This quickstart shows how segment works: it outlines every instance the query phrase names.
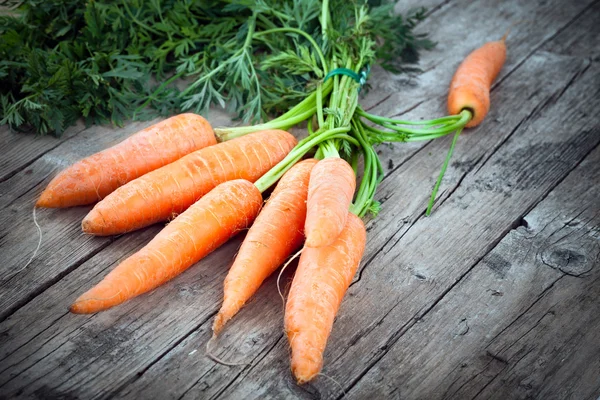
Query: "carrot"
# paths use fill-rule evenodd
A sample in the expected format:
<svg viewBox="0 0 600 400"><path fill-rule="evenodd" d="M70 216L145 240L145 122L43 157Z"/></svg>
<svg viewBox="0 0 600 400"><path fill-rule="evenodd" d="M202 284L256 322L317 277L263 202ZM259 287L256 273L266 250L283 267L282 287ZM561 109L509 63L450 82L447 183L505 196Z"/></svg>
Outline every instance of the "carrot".
<svg viewBox="0 0 600 400"><path fill-rule="evenodd" d="M246 302L258 289L264 280L276 270L293 251L301 246L304 238L303 227L306 215L306 202L310 172L318 161L314 159L308 159L297 164L288 171L280 180L265 206L248 232L231 268L224 282L224 297L222 306L214 321L213 331L216 336L221 330L224 324L236 314Z"/></svg>
<svg viewBox="0 0 600 400"><path fill-rule="evenodd" d="M500 40L487 43L470 53L462 62L455 73L451 82L448 99L448 110L450 114L458 114L465 109L471 111L472 119L464 126L474 127L483 121L490 108L490 89L494 80L499 73L506 59L506 51L505 36Z"/></svg>
<svg viewBox="0 0 600 400"><path fill-rule="evenodd" d="M127 139L112 147L83 159L63 171L51 181L37 202L35 206L52 208L76 206L90 204L101 200L120 186L142 175L172 162L192 152L217 143L210 123L201 116L187 113L172 117L140 131Z"/></svg>
<svg viewBox="0 0 600 400"><path fill-rule="evenodd" d="M114 306L157 287L178 275L221 245L238 232L248 227L257 215L263 203L261 192L251 183L240 179L222 183L168 224L155 238L139 251L122 262L97 285L77 299L70 308L70 312L82 314L94 313Z"/></svg>
<svg viewBox="0 0 600 400"><path fill-rule="evenodd" d="M365 247L366 239L366 230L360 218L348 211L346 226L334 243L328 246L316 248L305 247L300 258L298 267L292 283L286 305L285 316L285 329L291 349L291 369L299 384L310 381L320 372L323 362L323 353L333 325L334 319L343 298L356 272Z"/></svg>
<svg viewBox="0 0 600 400"><path fill-rule="evenodd" d="M332 157L321 160L312 170L309 184L307 206L307 215L305 224L306 246L311 247L326 246L333 243L345 226L349 208L356 186L356 180L354 172L351 166L341 158Z"/></svg>
<svg viewBox="0 0 600 400"><path fill-rule="evenodd" d="M506 42L507 32L501 40L487 43L470 53L459 66L455 73L451 82L448 97L448 110L450 114L460 115L461 119L442 131L441 136L455 130L454 136L445 160L431 195L426 211L426 216L430 215L440 186L454 149L456 142L464 127L474 127L483 121L490 108L490 89L493 82L499 73L506 59ZM424 135L420 138L435 138L428 135Z"/></svg>
<svg viewBox="0 0 600 400"><path fill-rule="evenodd" d="M228 180L243 179L253 182L284 158L296 143L295 138L287 132L279 130L271 130L254 133L194 152L170 164L149 173L121 187L97 204L82 221L82 228L85 233L97 235L110 235L123 233L166 220L184 211L197 200L219 184Z"/></svg>

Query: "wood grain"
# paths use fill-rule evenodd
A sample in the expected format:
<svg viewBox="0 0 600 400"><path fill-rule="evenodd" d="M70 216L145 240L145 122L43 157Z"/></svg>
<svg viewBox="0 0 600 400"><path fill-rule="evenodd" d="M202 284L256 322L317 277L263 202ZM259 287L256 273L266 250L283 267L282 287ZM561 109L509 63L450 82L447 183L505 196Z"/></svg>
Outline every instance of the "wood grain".
<svg viewBox="0 0 600 400"><path fill-rule="evenodd" d="M82 132L72 139L64 142L38 159L26 168L0 184L0 246L2 250L0 257L0 320L5 318L21 306L110 244L111 238L92 237L82 234L80 225L83 218L92 206L75 207L66 209L40 209L36 210L37 220L43 232L43 238L39 252L29 265L25 268L37 245L39 238L37 229L33 221L32 210L38 196L54 175L67 166L78 160L115 144L132 134L159 120L131 123L122 129L94 126ZM225 113L213 109L209 121L216 126L229 124L231 120Z"/></svg>
<svg viewBox="0 0 600 400"><path fill-rule="evenodd" d="M388 170L377 197L384 203L380 217L368 223L369 241L362 268L342 305L325 357L325 373L332 376L352 398L374 397L375 392L393 398L432 398L500 394L504 396L550 395L564 391L564 396L593 393L600 378L592 356L597 349L584 323L596 328L598 320L586 311L594 304L591 274L576 253L591 261L599 211L597 202L583 201L590 205L581 216L581 229L545 252L541 241L562 218L542 227L566 198L559 194L553 207L543 205L574 176L597 177L580 171L597 158L598 133L599 71L595 60L586 56L583 41L598 37L591 13L600 3L578 0L564 7L562 2L432 1L436 11L418 28L431 33L439 48L424 55L421 66L426 72L409 78L376 73L373 90L363 102L378 114L421 118L444 114L446 85L461 58L484 41L501 36L512 23L536 15L532 22L515 25L509 37L509 61L492 93L492 112L481 127L460 137L432 218L423 218L424 207L450 141L446 139L427 144L381 146L378 150ZM29 208L47 178L78 156L85 139L109 142L125 132L106 130L103 140L90 131L82 132L0 183L0 269L1 288L0 357L0 396L11 398L342 398L341 388L325 378L299 388L290 377L287 344L282 334L282 304L272 278L228 326L214 346L213 354L229 361L248 361L251 365L226 367L204 356L213 316L219 306L224 276L242 238L238 237L163 287L111 310L92 316L74 316L65 312L72 299L99 280L117 262L147 242L159 226L110 241L76 236L85 208L37 215L49 241L30 268L15 274L37 242ZM532 263L529 269L517 269L525 244L518 234L535 237L526 242L551 266ZM590 354L559 365L549 346L558 346L557 354ZM573 298L584 302L568 320L563 311L574 307ZM581 187L571 198L597 196ZM537 323L547 310L562 311ZM538 355L547 361L541 367L531 360ZM477 291L480 278L491 292ZM565 306L544 300L556 288L549 300L563 301ZM590 239L579 249L579 235ZM293 267L281 281L288 284ZM574 208L565 215L571 216L584 208ZM534 347L537 340L552 344ZM511 363L510 372L499 359ZM486 332L499 333L494 341ZM532 379L519 386L526 375ZM551 240L562 238L560 231Z"/></svg>
<svg viewBox="0 0 600 400"><path fill-rule="evenodd" d="M14 132L9 129L8 125L4 125L0 126L0 148L4 149L0 154L0 182L4 181L29 165L39 157L80 133L86 127L80 122L73 126L67 129L60 138L49 136L38 136L31 134Z"/></svg>
<svg viewBox="0 0 600 400"><path fill-rule="evenodd" d="M512 230L452 290L394 344L390 351L362 377L347 397L351 399L372 396L380 398L463 398L501 399L514 398L577 399L596 398L600 393L600 342L597 338L600 322L597 311L600 305L600 186L591 184L600 177L600 147L598 147Z"/></svg>

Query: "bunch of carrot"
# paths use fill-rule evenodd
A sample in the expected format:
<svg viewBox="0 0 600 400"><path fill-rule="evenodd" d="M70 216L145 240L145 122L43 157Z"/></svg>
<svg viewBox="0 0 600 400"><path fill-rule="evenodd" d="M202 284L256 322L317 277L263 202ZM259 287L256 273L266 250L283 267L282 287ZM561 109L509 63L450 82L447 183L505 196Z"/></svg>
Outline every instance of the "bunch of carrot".
<svg viewBox="0 0 600 400"><path fill-rule="evenodd" d="M343 127L327 126L311 133L307 139L322 137L316 156L322 160L309 159L295 165L283 177L261 213L249 231L225 280L223 304L212 325L215 336L250 298L266 278L279 268L288 257L304 243L296 272L287 299L285 313L285 328L291 348L291 369L299 383L309 382L318 375L322 367L324 350L342 299L356 273L365 248L366 232L361 217L369 211L376 213L379 205L372 199L380 179L381 166L371 143L391 141L429 140L456 131L451 147L432 196L433 201L457 138L464 126L476 126L483 120L489 109L489 91L505 60L506 55L505 38L499 41L488 43L471 53L458 68L450 86L447 106L451 116L419 123L431 125L426 129L412 128L417 122L392 120L373 116L360 109L356 111L345 128L350 138L339 138L359 147L364 159L364 174L356 194L356 165L352 157L349 163L339 157L334 140L325 136L333 130L343 131ZM365 123L361 117L381 125L391 131L381 131ZM218 131L236 134L234 128ZM295 149L285 159L294 157ZM287 215L287 221L283 223L282 215Z"/></svg>
<svg viewBox="0 0 600 400"><path fill-rule="evenodd" d="M179 115L142 131L116 146L81 161L59 174L42 194L37 205L44 207L64 207L98 202L82 222L83 232L96 235L122 234L157 222L173 219L145 247L122 262L97 285L79 297L69 309L75 313L92 313L109 308L157 287L181 273L240 231L250 228L224 282L223 304L214 321L213 330L215 336L256 292L266 278L278 269L292 253L303 247L297 269L287 298L284 322L292 353L292 371L300 384L315 378L322 368L324 350L342 299L356 273L365 248L366 232L361 218L368 212L376 214L379 206L374 199L375 191L382 177L382 167L373 146L382 142L428 140L456 132L451 151L462 128L478 125L489 111L489 89L505 61L506 49L504 39L488 43L468 56L460 66L451 83L448 101L450 116L428 121L410 122L374 116L361 109L358 103L358 90L363 82L356 82L350 75L328 74L311 95L279 118L259 125L217 130L218 144L211 126L201 117L190 114ZM286 131L279 130L307 120L309 135L299 142ZM362 61L343 65L348 70L360 73ZM363 177L357 186L358 158L363 156ZM277 184L263 208L262 192ZM323 68L326 72L339 70L337 58ZM447 159L435 190L447 165Z"/></svg>

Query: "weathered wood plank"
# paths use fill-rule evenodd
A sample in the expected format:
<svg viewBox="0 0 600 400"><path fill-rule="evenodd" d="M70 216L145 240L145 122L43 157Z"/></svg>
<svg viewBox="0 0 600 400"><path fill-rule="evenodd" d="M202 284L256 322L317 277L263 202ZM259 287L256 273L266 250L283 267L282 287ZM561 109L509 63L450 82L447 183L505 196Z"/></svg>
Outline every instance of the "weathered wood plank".
<svg viewBox="0 0 600 400"><path fill-rule="evenodd" d="M554 37L567 24L583 12L591 12L590 6L597 1L571 1L568 7L564 7L564 3L559 1L500 2L493 0L476 1L461 0L445 3L442 9L432 15L420 28L431 34L431 39L438 44L434 51L424 53L419 65L425 72L414 77L381 73L388 76L373 81L373 90L393 94L388 99L372 110L377 114L391 116L398 114L421 102L436 99L439 105L433 110L433 115L447 115L445 98L451 78L456 68L466 55L487 41L500 39L510 26L510 35L507 40L508 51L505 65L499 76L499 82L535 51ZM556 43L552 46L570 45L567 43Z"/></svg>
<svg viewBox="0 0 600 400"><path fill-rule="evenodd" d="M101 252L12 315L0 325L2 334L9 346L3 350L2 369L0 373L0 393L9 397L17 395L25 397L44 392L53 395L71 395L85 398L104 397L161 357L186 336L213 316L222 288L224 273L239 245L240 239L233 240L167 285L115 308L92 316L82 316L66 313L66 309L75 296L104 277L106 269L125 256L134 252L156 233L159 227L152 227L141 235L126 235L111 247L111 252ZM250 347L268 338L253 335L238 345ZM199 351L196 356L206 364L203 354L204 338L193 344Z"/></svg>
<svg viewBox="0 0 600 400"><path fill-rule="evenodd" d="M450 0L426 0L422 1L408 0L402 0L397 2L394 9L396 13L404 14L417 7L426 7L428 17L440 11ZM391 93L387 91L377 90L368 90L363 92L360 99L361 105L367 110L372 108L385 101L389 98ZM397 76L386 71L378 65L374 65L369 80L369 86L373 88L386 87L389 83L390 79L397 80ZM437 50L429 53L425 52L421 57L431 57L433 53L437 53ZM419 64L414 66L418 68Z"/></svg>
<svg viewBox="0 0 600 400"><path fill-rule="evenodd" d="M182 345L174 349L170 354L170 358L158 362L152 367L137 381L123 393L131 397L138 393L151 393L159 390L159 376L174 384L168 385L173 393L172 397L177 397L185 392L185 398L192 398L200 396L208 398L221 392L223 388L223 376L220 380L216 376L222 373L217 367L210 375L203 377L196 372L201 364L198 360L194 359L193 366L185 367L189 362L188 355L195 347L187 345ZM550 60L544 57L531 63L536 67L531 67L520 75L516 72L514 78L514 86L508 86L507 93L517 88L530 87L524 81L529 81L532 93L542 81L556 81L558 87L548 88L548 92L540 93L541 97L536 98L536 102L544 103L554 93L561 90L567 83L569 77L563 77L563 81L557 76L567 72L564 67L571 64L571 60L557 59L550 56ZM227 332L231 332L231 337L226 338L222 341L225 347L233 346L244 339L244 331L257 329L252 320L259 320L267 326L261 331L266 335L274 331L273 326L281 328L281 313L270 312L265 315L263 309L269 309L268 304L252 305L244 311L248 311L252 318L240 315ZM279 343L277 355L269 360L270 366L275 366L280 375L276 378L271 378L291 388L295 386L289 379L286 344L285 340ZM254 377L242 383L240 392L234 392L233 398L244 390L250 393L264 383L262 379ZM542 69L555 72L556 76L539 75L540 82L532 81L530 77ZM257 347L258 357L263 357L262 353L270 342ZM200 338L208 339L207 327L201 327ZM270 304L277 304L279 299L276 293L271 293ZM513 104L516 110L523 106L523 113L528 112L525 104ZM236 367L230 372L234 376L241 372L241 367ZM428 193L426 186L421 186L420 191L425 197ZM174 363L180 366L176 373L170 369ZM199 381L191 388L185 386L194 381ZM405 176L410 176L415 171L408 170ZM239 355L233 358L243 357L244 351L239 351ZM429 173L435 174L435 168L429 168ZM279 339L280 335L271 334L274 339ZM257 386L255 389L249 382L255 382ZM166 380L160 379L160 385L164 384ZM374 232L379 226L375 224ZM444 153L440 151L440 159ZM211 361L206 362L212 366ZM571 70L571 75L576 72ZM283 395L279 393L273 396ZM411 209L416 212L415 207ZM179 382L176 386L175 381Z"/></svg>
<svg viewBox="0 0 600 400"><path fill-rule="evenodd" d="M219 396L223 389L223 380L230 380L231 376L217 376L222 373L218 367L205 377L199 372L202 364L194 358L193 364L188 355L197 347L186 343L179 346L169 353L169 357L159 361L143 374L141 378L125 389L123 393L127 397L133 397L139 393L151 393L159 391L162 386L170 387L168 398L182 397L186 398ZM524 70L515 72L511 79L504 83L505 98L497 99L498 104L504 104L513 112L522 111L511 124L517 125L535 109L545 103L556 94L562 91L581 66L572 67L572 60L550 55L543 55L523 66ZM264 378L260 377L261 373L248 372L248 368L237 367L231 368L230 375L235 376L241 373L239 391L225 392L232 398L250 393L257 397L265 396L280 397L293 394L301 395L303 389L298 389L289 377L289 363L287 359L287 344L285 340L277 342L276 356L268 356L268 365L277 372ZM281 312L264 312L265 309L273 310L268 304L258 303L250 306L241 313L227 330L231 336L222 340L223 346L229 348L244 339L243 332L258 329L252 322L257 319L267 326L261 331L279 341L280 335L273 335L273 327L278 325L281 330ZM427 182L414 175L414 169L424 161L407 162L409 168L395 184L395 188L389 188L390 193L395 193L398 189L398 181L406 185L406 176L417 182ZM505 137L494 137L495 132L491 129L476 136L490 140L470 147L475 147L483 154L484 149L497 141L502 142ZM420 193L422 200L408 208L414 215L418 215L419 206L423 205L429 189L428 184L422 184L413 189L411 194ZM289 391L266 393L259 388L269 380L287 387ZM530 97L529 101L517 102L509 102L515 96L507 94L519 89L525 98ZM270 342L254 348L253 356L247 358L262 357ZM198 333L199 337L207 341L209 326L203 326ZM437 171L435 167L426 166L428 179L433 180ZM404 195L389 202L393 204L405 204L409 195ZM276 293L271 293L271 304L277 304L279 299ZM235 359L244 358L244 351L238 351L237 355L226 357ZM444 155L443 146L438 149L439 158L436 162L440 163ZM372 304L367 297L362 300L362 308ZM380 229L376 222L370 234ZM394 219L388 214L380 220ZM499 113L510 113L505 109L500 109ZM179 366L176 371L171 370L174 364ZM194 386L190 388L188 382L194 382ZM544 88L541 93L538 89L540 86ZM382 236L380 243L387 239ZM551 81L557 86L549 86ZM242 378L251 373L248 379ZM503 96L499 90L498 95ZM408 191L403 188L403 193Z"/></svg>
<svg viewBox="0 0 600 400"><path fill-rule="evenodd" d="M379 253L364 266L359 279L350 289L337 319L325 354L326 364L325 373L331 375L346 388L350 388L388 352L405 330L430 308L482 257L512 228L513 224L550 190L592 149L600 142L597 127L590 127L584 115L600 105L600 87L590 88L600 69L594 65L573 81L563 82L565 90L552 98L544 108L535 110L521 123L521 127L476 171L469 173L458 188L431 218L418 220L410 229L400 229ZM288 373L276 360L287 357L287 342L279 345L246 375L224 393L224 398L236 398L247 392L258 398L275 398L302 394L306 389L326 398L341 396L338 386L323 378L301 390L282 377ZM542 53L530 59L506 83L505 89L521 70L532 77L531 65L537 64L539 69L567 70L566 65L574 65L571 58ZM408 179L420 182L427 180L413 163L426 163L422 156L407 161L405 178L395 181L396 193L405 192ZM423 187L411 190L413 196L425 192ZM389 371L390 380L404 378ZM549 67L554 61L562 66ZM399 200L409 196L400 194ZM475 148L465 153L474 154ZM565 111L578 110L575 114Z"/></svg>
<svg viewBox="0 0 600 400"><path fill-rule="evenodd" d="M75 126L68 128L60 138L49 136L38 136L31 134L13 132L9 129L8 125L0 126L0 147L5 150L0 153L0 182L4 181L30 164L45 153L55 148L64 142L70 139L85 129L83 123L79 122Z"/></svg>
<svg viewBox="0 0 600 400"><path fill-rule="evenodd" d="M32 165L0 184L0 192L4 193L0 201L0 243L3 261L0 265L0 320L45 288L49 284L77 266L92 253L108 245L111 239L85 236L81 233L80 222L91 207L78 207L66 209L37 209L37 219L43 233L42 244L38 253L26 269L24 268L38 244L38 231L33 222L32 213L33 206L40 193L53 175L75 161L118 142L139 129L151 123L151 122L131 124L121 130L114 130L104 127L92 127L37 159Z"/></svg>
<svg viewBox="0 0 600 400"><path fill-rule="evenodd" d="M197 345L191 345L184 342L169 353L169 357L159 361L143 374L141 378L121 392L129 398L141 393L146 394L155 393L165 386L169 388L168 398L175 398L181 396L185 398L211 398L220 394L223 389L222 380L229 380L240 373L245 376L248 372L240 367L233 367L228 376L217 377L222 373L218 367L207 376L200 374L202 364L196 359L191 363L188 354L197 349ZM224 347L228 348L243 340L245 336L240 331L255 331L256 327L251 320L259 320L266 325L262 332L278 340L280 335L272 335L273 327L278 325L281 330L281 313L270 311L265 313L265 309L272 310L268 304L262 304L262 291L256 303L243 310L227 331L231 336L222 340ZM515 84L514 89L531 88L529 101L514 106L515 111L522 107L527 110L527 104L536 103L543 104L551 94L562 89L569 78L561 80L558 72L556 77L560 81L556 87L548 88L548 81L555 81L555 76L541 76L539 81L533 83L531 73L527 73ZM272 379L290 387L296 386L289 378L286 344L285 340L276 347L282 349L276 357L269 358L269 362L281 373ZM263 384L264 380L253 375L251 379L242 380L241 390L232 396L251 393ZM271 343L253 347L253 355L246 359L263 358L263 353ZM209 321L206 325L200 328L198 334L205 342L208 338ZM534 95L534 88L546 85L548 92ZM244 359L244 351L237 351L233 355L225 358ZM549 71L559 69L570 62L563 60L561 66L556 65L551 67L547 65ZM279 299L276 293L272 293L270 304L277 304ZM431 179L435 179L436 168L429 168L432 173ZM539 60L537 64L539 69L546 61ZM257 392L256 396L263 396L264 392ZM176 372L172 369L174 365L178 365ZM190 388L189 382L194 382L194 386ZM427 190L422 190L423 194L427 195ZM379 228L375 224L374 231ZM506 99L513 99L512 95ZM276 397L284 394L278 393ZM507 91L511 92L511 86ZM497 101L502 102L504 98Z"/></svg>
<svg viewBox="0 0 600 400"><path fill-rule="evenodd" d="M33 222L32 211L35 201L45 186L54 175L67 166L84 157L115 144L131 134L157 121L147 121L128 124L125 128L116 130L105 127L95 126L83 132L44 155L27 168L0 184L0 191L3 195L0 199L0 246L2 250L0 268L0 320L9 314L87 259L110 244L111 239L86 236L81 233L80 222L91 207L77 207L66 209L37 209L37 219L43 233L42 245L37 255L28 266L24 268L38 244L38 232ZM210 121L216 125L226 125L230 120L225 114L215 110L211 114Z"/></svg>
<svg viewBox="0 0 600 400"><path fill-rule="evenodd" d="M206 260L179 279L147 296L134 300L131 304L96 317L91 327L82 322L72 325L80 342L73 343L64 321L48 325L49 320L38 325L34 324L39 334L17 355L8 355L13 366L5 373L22 373L11 380L7 386L9 393L16 393L22 388L26 388L25 393L32 393L38 390L54 390L53 394L94 395L105 395L125 384L123 393L135 396L137 386L126 387L127 382L135 377L136 372L144 373L139 381L149 383L142 389L147 393L154 393L167 386L173 391L168 394L174 397L182 395L188 390L188 396L220 393L237 374L240 368L232 369L212 370L207 376L202 377L201 369L210 370L214 364L204 358L185 361L185 355L198 348L200 353L207 337L208 317L215 311L220 297L221 283L224 273L220 268L227 266L227 262L212 267ZM228 331L231 336L223 338L221 345L226 349L223 358L244 358L245 353L261 358L278 339L272 332L280 332L281 316L277 296L272 286L263 291L264 295L244 310ZM426 173L418 176L426 183L413 189L418 192L421 199L418 207L413 206L410 215L418 217L444 152L444 144L432 149L438 158L428 164ZM69 303L65 299L58 307L61 291L54 292L64 279L10 317L26 320L34 304L48 304L53 311ZM544 102L563 87L568 77L558 77L558 82L543 82L548 88L540 94L529 93L533 98L523 106L530 111L536 105L542 107ZM90 343L95 332L100 338L101 351L83 362L77 362L77 344L86 341ZM486 151L501 143L506 135L485 141L471 140L467 144L476 146L476 152L462 152L463 156L458 156L456 160L466 160L474 155L487 155ZM170 302L177 290L175 285L189 285L190 280L194 280L194 298L188 300L199 304L182 306L179 298ZM276 347L279 352L278 357L268 359L277 365L279 373L275 379L280 380L282 376L289 377L285 340ZM153 375L154 371L164 371L173 366L168 362L171 356L181 363L181 370L188 373L181 378L185 383L178 388L178 374L173 373L166 376L159 374ZM138 328L131 338L120 339L129 334L129 326L119 325L119 321L131 322L131 312L137 319L131 329ZM191 336L178 346L178 342L196 328L200 343L200 347L194 347ZM79 286L90 285L98 279L79 276ZM507 123L516 126L529 112L524 112ZM206 265L211 278L200 275L191 275ZM242 347L238 344L249 337L260 338L257 343L245 342ZM449 175L448 181L456 185L461 175ZM409 176L395 172L396 183ZM85 269L88 264L64 278L72 278ZM443 58L450 52L447 48L434 56ZM45 330L50 326L56 330L54 335L47 335ZM571 15L569 10L560 21L566 22ZM121 330L122 335L112 335L114 327ZM543 16L539 26L548 23L548 17ZM74 371L84 365L90 365L86 371ZM566 73L572 75L577 68L566 68ZM244 369L244 374L250 373L251 378L256 371ZM530 45L534 45L539 38L533 35ZM132 359L131 352L142 348L135 354L140 356ZM215 253L212 262L223 260ZM53 371L47 375L52 368L62 372L64 377ZM16 334L18 330L9 329L8 335ZM489 128L481 135L493 133L493 129ZM452 15L448 12L446 23L450 23ZM561 68L560 61L554 60L556 68ZM431 111L438 115L439 110L432 106ZM97 257L111 258L102 252ZM274 311L269 315L264 314L265 309ZM175 350L162 357L174 345ZM575 4L574 13L583 2ZM403 204L393 207L396 213ZM211 384L211 389L202 390L207 384ZM215 287L211 289L211 281L213 276ZM232 250L228 247L217 254ZM553 32L562 26L558 22ZM522 55L526 54L524 46L520 51ZM427 86L435 82L420 82ZM143 310L150 310L150 304L155 314ZM514 111L508 107L500 111ZM296 387L289 379L290 387ZM181 349L191 350L184 354ZM67 361L61 366L60 359ZM37 361L46 355L42 362ZM380 228L374 225L374 231ZM546 77L552 79L554 74ZM110 339L117 336L119 340ZM116 358L110 359L116 353Z"/></svg>
<svg viewBox="0 0 600 400"><path fill-rule="evenodd" d="M542 46L544 50L557 53L585 58L589 58L595 61L600 61L600 2L596 2L591 6L579 18L564 29L552 42Z"/></svg>
<svg viewBox="0 0 600 400"><path fill-rule="evenodd" d="M369 397L382 398L485 398L594 399L600 395L600 342L596 337L600 326L600 241L600 185L594 184L600 175L600 147L597 147L548 197L525 216L523 224L510 232L495 248L428 313L409 329L380 361L373 366L348 395L348 399Z"/></svg>

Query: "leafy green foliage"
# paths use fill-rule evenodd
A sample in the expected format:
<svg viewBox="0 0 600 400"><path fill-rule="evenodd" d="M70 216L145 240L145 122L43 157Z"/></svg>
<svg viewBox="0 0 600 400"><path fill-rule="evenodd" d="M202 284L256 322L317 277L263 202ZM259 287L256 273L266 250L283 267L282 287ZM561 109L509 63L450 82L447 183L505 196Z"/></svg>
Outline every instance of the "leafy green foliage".
<svg viewBox="0 0 600 400"><path fill-rule="evenodd" d="M380 1L369 9L364 1L330 0L331 19L325 36L321 30L322 1L312 0L92 0L85 2L74 0L25 0L9 15L0 16L0 123L21 130L60 134L82 116L88 125L110 122L119 125L130 117L145 118L188 110L204 113L212 103L226 107L245 121L256 122L270 115L286 111L312 91L328 69L349 59L354 63L367 64L379 59L384 67L402 72L406 63L415 61L418 50L432 46L424 36L413 34L413 27L425 16L421 10L404 16L392 15L392 3ZM304 35L290 31L272 31L283 28L300 30L311 37L318 49ZM319 55L323 55L330 65L323 66ZM189 85L182 90L181 79Z"/></svg>

